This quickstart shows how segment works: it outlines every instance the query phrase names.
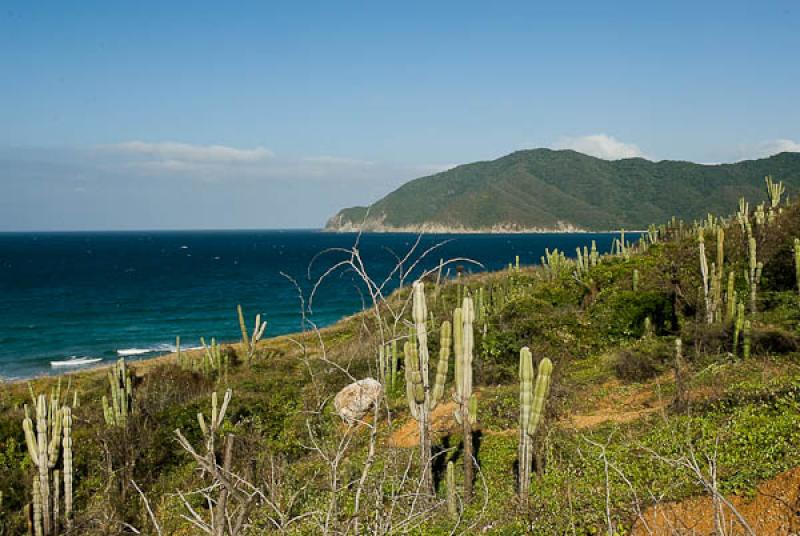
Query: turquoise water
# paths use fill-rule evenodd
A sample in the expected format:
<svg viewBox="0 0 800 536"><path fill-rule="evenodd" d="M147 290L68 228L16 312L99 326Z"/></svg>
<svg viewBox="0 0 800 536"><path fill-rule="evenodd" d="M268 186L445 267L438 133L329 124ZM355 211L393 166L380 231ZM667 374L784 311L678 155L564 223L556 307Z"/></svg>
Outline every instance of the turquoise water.
<svg viewBox="0 0 800 536"><path fill-rule="evenodd" d="M221 231L209 232L0 233L0 376L8 379L69 370L51 367L51 362L80 357L109 360L125 354L130 358L154 356L172 349L176 335L181 335L184 347L199 345L199 337L235 340L239 335L235 306L241 302L249 319L261 312L268 321L267 335L272 336L301 330L301 307L296 288L281 272L294 278L306 293L322 272L347 256L339 251L317 255L330 248L351 248L357 235L302 231ZM546 246L574 254L575 248L596 240L599 250L608 251L615 234L520 234L514 235L423 235L418 253L446 240L445 244L428 255L418 266L426 269L437 265L440 258L470 257L491 270L504 267L519 254L524 264L537 263ZM352 272L339 270L319 290L309 317L320 327L361 309L363 287ZM383 279L418 238L413 234L364 234L358 245L370 276ZM480 267L461 262L467 271L480 271ZM397 285L395 277L388 287Z"/></svg>

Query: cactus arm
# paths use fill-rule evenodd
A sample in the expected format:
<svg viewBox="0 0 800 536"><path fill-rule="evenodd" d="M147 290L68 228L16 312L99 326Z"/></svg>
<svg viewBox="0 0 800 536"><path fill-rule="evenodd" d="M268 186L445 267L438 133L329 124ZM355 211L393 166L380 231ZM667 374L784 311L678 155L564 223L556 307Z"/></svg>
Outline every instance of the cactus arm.
<svg viewBox="0 0 800 536"><path fill-rule="evenodd" d="M433 409L443 397L449 365L450 348L452 341L451 331L451 326L450 322L446 320L442 322L440 329L440 342L439 359L437 365L436 376L433 389L431 401L432 406L431 409Z"/></svg>
<svg viewBox="0 0 800 536"><path fill-rule="evenodd" d="M530 419L527 426L527 433L531 436L535 435L537 429L543 418L546 401L549 390L553 366L550 358L543 358L539 364L537 377L533 395L533 402L531 408Z"/></svg>
<svg viewBox="0 0 800 536"><path fill-rule="evenodd" d="M248 333L241 304L237 304L237 313L242 339L242 343L248 353L250 352L250 337Z"/></svg>
<svg viewBox="0 0 800 536"><path fill-rule="evenodd" d="M414 281L413 288L414 295L412 311L418 345L417 349L419 361L419 371L422 378L423 387L426 392L429 387L429 379L428 375L429 365L429 354L427 340L427 309L424 291L424 284L420 281Z"/></svg>

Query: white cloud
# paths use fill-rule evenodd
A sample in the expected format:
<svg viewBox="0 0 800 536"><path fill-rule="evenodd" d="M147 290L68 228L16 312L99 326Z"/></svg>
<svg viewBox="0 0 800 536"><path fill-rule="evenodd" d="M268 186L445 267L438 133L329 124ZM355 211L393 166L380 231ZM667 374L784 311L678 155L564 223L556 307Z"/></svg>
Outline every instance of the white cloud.
<svg viewBox="0 0 800 536"><path fill-rule="evenodd" d="M376 163L370 161L357 159L353 158L322 155L324 156L316 156L306 157L302 159L303 161L318 164L337 166L370 167Z"/></svg>
<svg viewBox="0 0 800 536"><path fill-rule="evenodd" d="M769 140L753 145L743 145L739 147L739 159L755 159L768 157L783 152L800 152L800 143L789 139L777 139L773 140Z"/></svg>
<svg viewBox="0 0 800 536"><path fill-rule="evenodd" d="M163 142L153 143L138 141L129 141L110 146L110 148L127 153L160 160L167 162L202 163L215 163L258 162L275 156L270 150L260 147L249 149L242 149L220 145L210 145L206 146L175 142Z"/></svg>
<svg viewBox="0 0 800 536"><path fill-rule="evenodd" d="M608 160L616 160L625 158L644 157L645 155L637 145L623 142L618 140L611 136L602 133L598 134L576 137L561 137L553 146L554 149L571 149L589 155Z"/></svg>

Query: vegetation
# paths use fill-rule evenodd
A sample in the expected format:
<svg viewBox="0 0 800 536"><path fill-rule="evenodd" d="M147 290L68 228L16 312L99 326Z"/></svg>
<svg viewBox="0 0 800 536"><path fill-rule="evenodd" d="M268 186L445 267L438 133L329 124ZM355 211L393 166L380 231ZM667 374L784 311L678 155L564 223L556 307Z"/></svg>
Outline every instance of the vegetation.
<svg viewBox="0 0 800 536"><path fill-rule="evenodd" d="M760 513L740 508L764 497L758 486L800 465L800 304L796 239L800 236L800 205L784 202L782 184L769 180L767 201L751 212L745 200L733 217L656 225L635 245L621 235L611 256L582 248L575 259L558 250L548 251L540 266L526 267L513 260L507 270L442 281L440 268L388 296L368 277L355 247L342 262L360 276L370 302L364 311L329 328L262 340L263 322L257 317L253 333L248 333L241 313L242 342L234 345L212 344L159 360L117 364L114 368L72 376L73 404L54 378L0 386L0 534L266 534L662 534L707 522L716 534L790 534L798 479L770 493L784 493ZM381 398L361 420L349 425L337 417L331 400L343 387L370 376L382 382ZM690 497L709 499L707 513L666 506Z"/></svg>
<svg viewBox="0 0 800 536"><path fill-rule="evenodd" d="M792 189L800 188L800 153L782 153L768 158L730 164L704 165L678 161L653 162L640 158L606 161L569 150L536 149L516 152L495 160L462 165L444 172L410 181L370 206L344 209L328 221L327 229L407 230L444 229L466 230L563 229L606 230L623 228L644 229L653 222L665 221L673 216L688 221L705 217L709 213L726 214L742 194L747 201L753 202L762 196L761 182L765 175L776 174Z"/></svg>

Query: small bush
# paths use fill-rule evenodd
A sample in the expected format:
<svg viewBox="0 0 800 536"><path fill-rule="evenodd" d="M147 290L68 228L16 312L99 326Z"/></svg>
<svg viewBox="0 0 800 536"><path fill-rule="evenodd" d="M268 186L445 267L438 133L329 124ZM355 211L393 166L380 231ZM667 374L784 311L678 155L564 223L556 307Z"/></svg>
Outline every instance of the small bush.
<svg viewBox="0 0 800 536"><path fill-rule="evenodd" d="M614 371L619 378L626 381L644 381L652 378L664 372L672 356L672 346L662 339L650 337L638 341L631 345L620 348L617 353L614 365Z"/></svg>

